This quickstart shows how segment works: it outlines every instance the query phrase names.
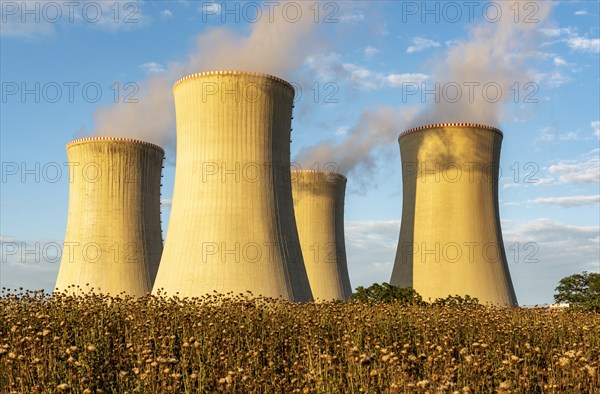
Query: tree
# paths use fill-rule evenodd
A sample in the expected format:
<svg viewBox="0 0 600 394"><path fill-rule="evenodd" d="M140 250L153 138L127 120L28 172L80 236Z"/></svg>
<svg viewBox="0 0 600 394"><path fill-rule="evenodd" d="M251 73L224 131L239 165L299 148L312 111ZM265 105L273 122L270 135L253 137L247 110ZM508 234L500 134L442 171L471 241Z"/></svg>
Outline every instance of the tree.
<svg viewBox="0 0 600 394"><path fill-rule="evenodd" d="M431 304L438 306L473 306L480 305L478 298L473 297L466 295L463 297L458 295L452 296L450 295L444 298L438 298Z"/></svg>
<svg viewBox="0 0 600 394"><path fill-rule="evenodd" d="M589 273L585 271L580 274L576 274L568 276L560 280L558 285L555 290L557 292L554 296L555 302L565 302L578 309L593 310L600 312L600 273Z"/></svg>
<svg viewBox="0 0 600 394"><path fill-rule="evenodd" d="M360 286L356 290L350 297L350 301L357 302L384 302L382 303L399 302L402 304L414 304L419 305L424 304L420 295L413 288L403 288L386 283L380 284L375 283L367 288Z"/></svg>

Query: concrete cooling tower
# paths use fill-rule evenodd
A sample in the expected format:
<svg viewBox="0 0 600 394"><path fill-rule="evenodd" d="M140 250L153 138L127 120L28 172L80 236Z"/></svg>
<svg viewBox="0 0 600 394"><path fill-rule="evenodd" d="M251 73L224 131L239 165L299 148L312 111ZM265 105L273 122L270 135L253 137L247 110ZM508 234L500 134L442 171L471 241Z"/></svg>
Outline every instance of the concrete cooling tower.
<svg viewBox="0 0 600 394"><path fill-rule="evenodd" d="M176 82L174 87L177 133L177 156L175 181L170 218L165 247L153 292L183 297L219 293L247 293L295 301L306 301L312 298L298 237L294 215L290 175L290 138L294 88L284 80L265 74L236 71L216 71L189 75Z"/></svg>
<svg viewBox="0 0 600 394"><path fill-rule="evenodd" d="M426 300L433 300L451 295L468 295L478 298L480 302L511 306L517 303L509 272L503 244L499 217L498 196L498 182L500 149L503 136L500 130L485 125L455 123L424 126L406 131L399 136L403 177L403 203L400 236L394 267L390 283L403 287L412 287Z"/></svg>
<svg viewBox="0 0 600 394"><path fill-rule="evenodd" d="M346 177L340 174L328 172L311 170L292 170L292 190L295 214L305 265L314 299L319 300L347 300L352 293L347 266L344 235L344 204L346 181Z"/></svg>
<svg viewBox="0 0 600 394"><path fill-rule="evenodd" d="M68 219L60 269L55 287L60 291L68 290L70 285L78 285L84 292L94 287L93 291L116 296L124 291L127 295L140 296L150 292L155 278L162 251L162 241L160 211L160 196L161 174L164 151L158 146L143 141L121 138L98 138L75 139L66 147L70 168L70 185Z"/></svg>

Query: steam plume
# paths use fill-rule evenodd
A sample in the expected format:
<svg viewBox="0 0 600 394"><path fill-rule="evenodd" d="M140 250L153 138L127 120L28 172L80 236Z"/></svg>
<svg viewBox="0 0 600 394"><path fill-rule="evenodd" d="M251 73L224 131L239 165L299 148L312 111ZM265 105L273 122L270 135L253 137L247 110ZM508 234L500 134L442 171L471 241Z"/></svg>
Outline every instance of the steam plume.
<svg viewBox="0 0 600 394"><path fill-rule="evenodd" d="M337 144L330 141L324 141L300 151L295 160L304 168L318 163L333 162L338 163L340 172L347 173L361 167L368 172L374 169L374 151L394 141L399 133L405 129L427 124L453 122L480 123L497 126L506 119L508 103L515 97L509 88L518 82L522 98L524 84L536 79L526 71L526 61L535 51L537 40L536 30L549 17L552 5L547 2L538 2L534 22L525 18L522 11L519 21L515 23L513 10L507 9L516 2L495 2L502 10L502 18L496 22L482 21L471 28L468 40L453 45L440 60L433 59L432 74L428 81L439 82L441 87L449 83L456 83L462 88L463 98L453 103L441 96L437 103L432 96L426 96L431 103L422 107L418 113L409 108L398 113L388 107L364 112L345 140ZM489 90L487 100L481 88L488 83L498 84L502 90L499 100L492 96L493 89ZM468 94L469 83L480 83L472 97L472 103ZM344 70L341 65L334 65L331 70ZM522 2L519 9L523 11L526 2ZM428 82L427 89L433 88Z"/></svg>
<svg viewBox="0 0 600 394"><path fill-rule="evenodd" d="M296 68L302 65L304 57L311 51L314 40L314 22L310 12L307 8L297 22L286 19L285 14L280 12L273 12L272 19L265 15L252 25L248 36L240 36L223 27L213 29L196 37L196 45L185 62L170 64L165 73L149 75L140 85L140 90L136 97L139 103L119 103L114 105L100 107L94 115L94 135L117 136L126 136L146 140L165 147L171 147L175 139L175 122L172 86L175 81L186 75L197 72L225 69L264 72L288 79ZM294 2L296 6L308 7L311 3Z"/></svg>
<svg viewBox="0 0 600 394"><path fill-rule="evenodd" d="M363 112L357 124L350 129L345 140L338 144L331 141L324 141L314 146L305 148L300 150L294 161L298 163L303 169L314 168L316 162L328 170L333 170L327 163L334 163L335 171L346 174L356 169L360 165L364 171L374 170L376 157L376 148L393 143L397 137L398 131L408 124L417 111L415 107L406 107L399 109L388 107L382 107L375 110L368 110Z"/></svg>
<svg viewBox="0 0 600 394"><path fill-rule="evenodd" d="M539 26L549 17L552 5L548 2L540 2L536 3L521 1L518 10L528 9L525 4L537 4L537 12L531 17L525 17L521 11L516 22L514 11L516 2L499 2L493 3L502 10L502 16L498 22L483 21L473 27L469 33L469 39L452 46L447 52L443 61L436 64L433 69L433 80L439 82L440 89L455 84L461 87L462 95L457 102L453 93L446 96L440 92L439 102L432 101L414 120L410 127L434 123L460 122L485 124L497 127L507 118L507 105L515 99L514 89L518 89L522 99L524 85L537 79L527 71L527 60L536 50ZM472 95L469 91L470 83L473 88ZM483 90L487 83L489 88Z"/></svg>

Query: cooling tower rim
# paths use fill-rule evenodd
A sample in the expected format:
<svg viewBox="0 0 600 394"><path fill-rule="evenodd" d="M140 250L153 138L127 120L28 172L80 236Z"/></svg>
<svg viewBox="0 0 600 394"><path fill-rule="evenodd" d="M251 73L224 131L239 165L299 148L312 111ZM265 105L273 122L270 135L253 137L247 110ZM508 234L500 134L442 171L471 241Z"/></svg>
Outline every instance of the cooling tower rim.
<svg viewBox="0 0 600 394"><path fill-rule="evenodd" d="M447 127L464 127L477 128L484 129L499 133L503 137L503 132L499 129L495 127L487 125L475 123L438 123L436 124L432 124L415 127L407 130L403 132L399 135L398 140L404 136L408 134L429 129Z"/></svg>
<svg viewBox="0 0 600 394"><path fill-rule="evenodd" d="M346 176L340 173L331 171L320 170L308 169L304 170L300 169L292 169L291 172L294 173L316 173L323 174L327 176L332 176L338 178L342 180L347 180Z"/></svg>
<svg viewBox="0 0 600 394"><path fill-rule="evenodd" d="M270 74L259 72L246 71L236 70L214 70L212 71L208 71L190 74L181 78L174 83L173 89L181 83L190 79L201 78L201 77L217 75L241 75L262 77L273 80L277 82L281 83L289 87L295 91L293 85L287 81L283 79Z"/></svg>
<svg viewBox="0 0 600 394"><path fill-rule="evenodd" d="M87 137L83 138L76 139L66 144L67 147L82 143L95 142L106 141L111 142L109 141L116 142L126 142L140 144L149 146L159 150L164 153L164 149L160 146L146 141L135 139L123 137Z"/></svg>

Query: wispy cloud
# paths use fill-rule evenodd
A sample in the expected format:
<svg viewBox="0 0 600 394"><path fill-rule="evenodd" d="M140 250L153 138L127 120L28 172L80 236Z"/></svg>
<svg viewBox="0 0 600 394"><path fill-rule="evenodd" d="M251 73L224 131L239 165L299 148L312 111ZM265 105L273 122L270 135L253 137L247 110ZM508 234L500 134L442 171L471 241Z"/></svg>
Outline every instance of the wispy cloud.
<svg viewBox="0 0 600 394"><path fill-rule="evenodd" d="M335 134L337 136L342 136L346 135L349 129L349 126L339 126L336 131Z"/></svg>
<svg viewBox="0 0 600 394"><path fill-rule="evenodd" d="M364 53L365 57L370 59L380 52L380 50L372 46L368 46L364 49Z"/></svg>
<svg viewBox="0 0 600 394"><path fill-rule="evenodd" d="M534 199L528 201L528 203L541 204L546 204L559 206L564 207L572 207L586 205L590 205L597 204L600 200L600 195L578 195L574 196L554 197L541 197Z"/></svg>
<svg viewBox="0 0 600 394"><path fill-rule="evenodd" d="M555 127L548 126L540 129L538 135L537 140L549 142L554 141L573 141L580 140L579 133L575 131L571 131L563 133L557 133Z"/></svg>
<svg viewBox="0 0 600 394"><path fill-rule="evenodd" d="M548 37L557 39L558 40L544 44L549 45L558 42L562 42L566 43L568 47L575 51L594 54L600 53L600 39L596 38L588 38L577 33L576 29L569 27L564 28L544 28L540 29L541 33Z"/></svg>
<svg viewBox="0 0 600 394"><path fill-rule="evenodd" d="M325 55L316 55L310 56L305 59L305 63L308 67L316 72L322 80L333 81L344 81L359 89L371 90L386 87L401 87L407 83L415 83L419 85L428 79L428 75L420 73L387 73L372 71L365 67L356 64L343 62L340 55L336 53L330 53Z"/></svg>
<svg viewBox="0 0 600 394"><path fill-rule="evenodd" d="M365 20L365 16L363 12L362 11L354 10L356 11L346 13L340 16L339 18L340 22L346 23L350 23L361 22Z"/></svg>
<svg viewBox="0 0 600 394"><path fill-rule="evenodd" d="M557 66L564 66L568 64L564 59L559 56L555 56L553 59L554 65Z"/></svg>
<svg viewBox="0 0 600 394"><path fill-rule="evenodd" d="M204 13L212 15L217 15L221 13L221 4L216 2L202 2L202 4L197 8L197 12L202 13Z"/></svg>
<svg viewBox="0 0 600 394"><path fill-rule="evenodd" d="M589 153L579 160L562 160L555 164L551 165L548 169L548 173L557 178L560 183L600 183L600 160L599 155L600 149L596 149Z"/></svg>
<svg viewBox="0 0 600 394"><path fill-rule="evenodd" d="M561 71L555 70L547 73L538 73L534 76L538 84L542 84L542 82L546 86L550 88L556 88L561 86L570 81L571 81L571 77L564 75Z"/></svg>
<svg viewBox="0 0 600 394"><path fill-rule="evenodd" d="M556 138L555 132L555 128L550 126L543 128L539 130L539 136L538 138L543 141L554 141Z"/></svg>
<svg viewBox="0 0 600 394"><path fill-rule="evenodd" d="M414 37L412 40L413 44L407 48L406 53L413 53L422 51L428 48L436 47L440 47L441 44L439 42L421 37Z"/></svg>
<svg viewBox="0 0 600 394"><path fill-rule="evenodd" d="M172 17L173 15L172 11L165 9L160 12L160 15L161 19L167 19Z"/></svg>
<svg viewBox="0 0 600 394"><path fill-rule="evenodd" d="M588 53L593 53L595 54L600 53L600 39L597 38L591 39L583 37L573 37L568 39L567 38L567 43L570 48L577 51Z"/></svg>
<svg viewBox="0 0 600 394"><path fill-rule="evenodd" d="M574 35L575 33L573 29L569 27L565 27L567 28L543 28L539 29L539 32L548 37L552 37L553 38L562 36L567 35L567 36Z"/></svg>
<svg viewBox="0 0 600 394"><path fill-rule="evenodd" d="M600 271L598 251L600 244L600 228L596 226L577 226L566 224L543 218L521 223L506 220L502 221L503 235L508 265L518 298L521 305L552 303L554 290L560 279L568 275L584 271ZM400 220L387 221L352 221L346 223L346 243L349 271L353 288L389 281L391 276L398 240L400 225Z"/></svg>
<svg viewBox="0 0 600 394"><path fill-rule="evenodd" d="M148 20L142 9L143 0L121 0L107 1L81 0L76 2L51 2L53 10L51 16L44 16L44 2L35 1L27 2L3 2L0 11L1 25L0 36L31 39L55 34L59 29L63 30L73 27L85 26L112 31L137 28L145 26Z"/></svg>
<svg viewBox="0 0 600 394"><path fill-rule="evenodd" d="M591 124L591 126L594 132L594 135L599 138L600 138L600 121L592 121Z"/></svg>
<svg viewBox="0 0 600 394"><path fill-rule="evenodd" d="M579 136L577 132L569 132L559 136L559 138L560 140L565 141L572 141L579 140Z"/></svg>
<svg viewBox="0 0 600 394"><path fill-rule="evenodd" d="M155 62L151 61L153 62L148 62L141 65L140 66L145 72L150 73L164 73L166 70L165 66L159 63Z"/></svg>
<svg viewBox="0 0 600 394"><path fill-rule="evenodd" d="M400 226L400 220L390 220L388 221L355 221L347 222L345 228L349 273L353 289L359 286L368 286L374 283L389 282L395 256ZM401 212L397 212L399 217Z"/></svg>
<svg viewBox="0 0 600 394"><path fill-rule="evenodd" d="M50 293L54 288L62 254L62 243L54 240L43 239L35 240L16 239L5 235L0 235L0 253L2 257L0 261L0 287L4 287L12 289L16 289L20 287L31 290L44 290Z"/></svg>
<svg viewBox="0 0 600 394"><path fill-rule="evenodd" d="M585 271L600 271L600 264L598 252L600 245L600 228L596 226L578 226L561 223L545 218L541 218L518 224L510 221L502 221L503 234L509 267L518 298L521 305L552 303L554 290L560 279L568 275Z"/></svg>
<svg viewBox="0 0 600 394"><path fill-rule="evenodd" d="M588 11L584 9L580 10L579 10L574 13L574 15L579 16L589 15Z"/></svg>

